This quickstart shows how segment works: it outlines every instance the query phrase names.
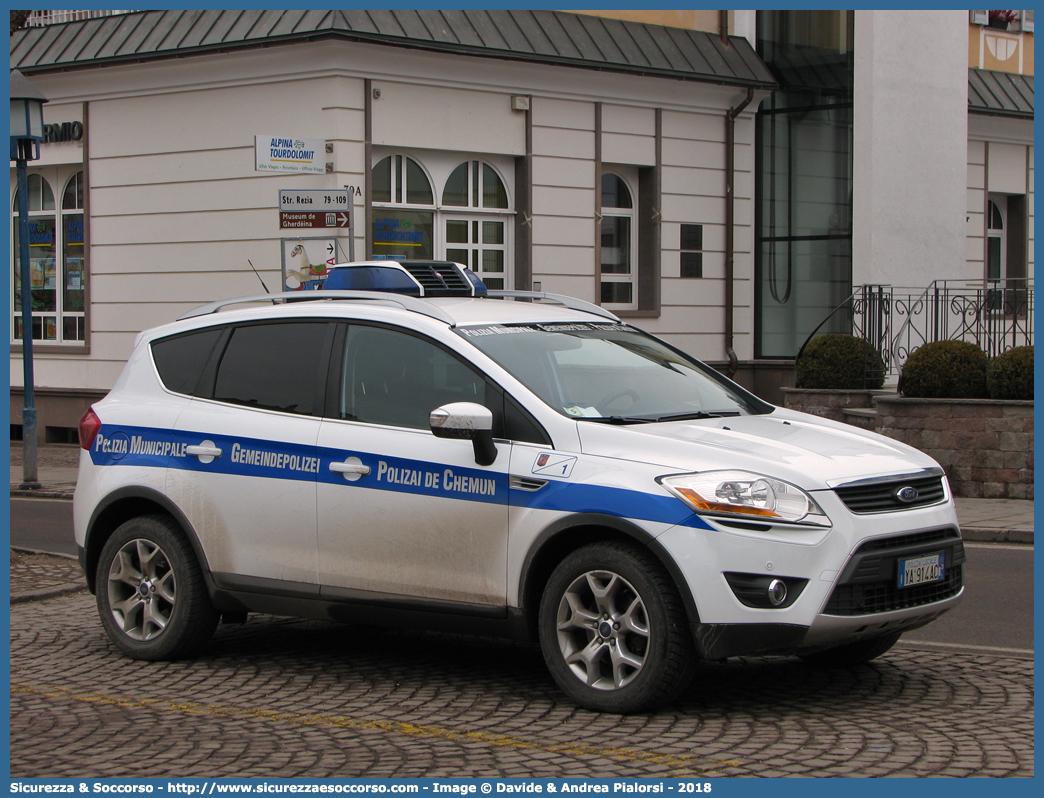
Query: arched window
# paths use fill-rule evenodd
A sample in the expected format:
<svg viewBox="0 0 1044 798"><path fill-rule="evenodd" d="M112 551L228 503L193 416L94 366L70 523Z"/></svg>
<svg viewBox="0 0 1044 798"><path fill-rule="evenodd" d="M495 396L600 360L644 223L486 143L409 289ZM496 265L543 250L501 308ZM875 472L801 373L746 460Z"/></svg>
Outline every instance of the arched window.
<svg viewBox="0 0 1044 798"><path fill-rule="evenodd" d="M85 257L84 198L83 171L74 174L68 182L63 195L61 220L62 238L62 309L62 338L66 341L85 341L85 315L86 264Z"/></svg>
<svg viewBox="0 0 1044 798"><path fill-rule="evenodd" d="M47 180L38 174L29 174L27 179L29 218L29 267L32 320L32 336L34 340L57 341L57 253L55 205L53 192ZM15 342L22 339L22 315L20 242L18 217L19 195L16 190L12 206L13 260L13 318L12 335Z"/></svg>
<svg viewBox="0 0 1044 798"><path fill-rule="evenodd" d="M474 160L462 163L456 167L447 180L443 195L442 205L446 206L499 209L508 209L508 197L503 182L490 165Z"/></svg>
<svg viewBox="0 0 1044 798"><path fill-rule="evenodd" d="M377 259L444 259L461 263L474 271L491 290L513 287L510 256L512 220L510 185L503 175L510 174L512 160L493 156L487 161L476 157L444 152L392 153L375 153L371 176L372 225L370 246L371 256Z"/></svg>
<svg viewBox="0 0 1044 798"><path fill-rule="evenodd" d="M371 243L373 257L377 259L431 259L435 258L434 241L434 196L430 180L422 166L411 157L399 153L381 158L371 169L371 195L373 205Z"/></svg>
<svg viewBox="0 0 1044 798"><path fill-rule="evenodd" d="M29 212L55 210L54 196L48 181L37 174L28 174L27 179ZM16 214L18 210L18 194L16 190L13 207Z"/></svg>
<svg viewBox="0 0 1044 798"><path fill-rule="evenodd" d="M63 197L62 210L83 209L83 171L75 173L67 184Z"/></svg>
<svg viewBox="0 0 1044 798"><path fill-rule="evenodd" d="M448 177L442 196L446 259L469 266L491 290L507 288L507 221L503 215L490 212L509 208L507 189L496 170L487 163L476 160L468 160L458 165Z"/></svg>
<svg viewBox="0 0 1044 798"><path fill-rule="evenodd" d="M601 177L601 210L602 216L600 224L601 247L600 270L600 304L620 308L636 308L636 295L634 281L636 253L635 219L632 192L627 182L621 175L607 171Z"/></svg>
<svg viewBox="0 0 1044 798"><path fill-rule="evenodd" d="M432 189L430 182L422 167L412 158L402 155L395 155L382 158L373 168L372 201L397 204L434 205Z"/></svg>
<svg viewBox="0 0 1044 798"><path fill-rule="evenodd" d="M32 306L32 337L45 344L83 343L86 337L85 296L87 277L84 228L84 174L81 170L71 175L62 189L60 209L56 208L55 195L47 178L39 174L28 174L29 229L30 245L29 266ZM18 235L18 195L16 191L12 208L12 302L13 314L11 328L12 342L16 343L22 339L20 254Z"/></svg>

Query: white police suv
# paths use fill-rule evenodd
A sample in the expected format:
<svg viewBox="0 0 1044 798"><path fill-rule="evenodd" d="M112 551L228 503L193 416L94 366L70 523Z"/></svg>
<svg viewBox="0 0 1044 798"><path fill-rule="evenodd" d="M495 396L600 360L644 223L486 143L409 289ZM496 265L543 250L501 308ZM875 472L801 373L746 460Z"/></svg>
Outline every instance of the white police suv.
<svg viewBox="0 0 1044 798"><path fill-rule="evenodd" d="M769 405L691 357L586 302L547 294L488 292L470 271L451 263L414 261L351 264L333 270L325 291L228 300L198 309L175 323L142 333L115 388L80 423L81 463L75 498L75 527L81 562L107 634L126 655L148 661L191 655L206 644L220 619L242 621L248 612L453 630L538 640L554 680L579 705L602 711L636 712L668 701L686 686L698 659L790 652L828 666L861 663L887 651L904 631L923 626L961 600L964 550L947 482L936 462L912 448L869 432Z"/></svg>

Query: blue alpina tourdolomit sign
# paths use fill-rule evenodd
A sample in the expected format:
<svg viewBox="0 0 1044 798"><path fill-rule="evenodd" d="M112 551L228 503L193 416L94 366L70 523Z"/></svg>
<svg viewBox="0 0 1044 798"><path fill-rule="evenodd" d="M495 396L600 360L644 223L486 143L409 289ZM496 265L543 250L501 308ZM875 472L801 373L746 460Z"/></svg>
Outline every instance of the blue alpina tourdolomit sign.
<svg viewBox="0 0 1044 798"><path fill-rule="evenodd" d="M325 139L306 139L289 136L277 136L259 135L255 137L256 172L325 174Z"/></svg>

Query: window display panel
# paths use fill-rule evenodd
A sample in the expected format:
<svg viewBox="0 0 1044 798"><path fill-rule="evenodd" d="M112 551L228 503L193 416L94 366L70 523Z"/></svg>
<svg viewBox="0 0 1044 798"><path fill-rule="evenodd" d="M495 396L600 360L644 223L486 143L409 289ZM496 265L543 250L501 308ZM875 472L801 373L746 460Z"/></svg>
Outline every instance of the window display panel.
<svg viewBox="0 0 1044 798"><path fill-rule="evenodd" d="M84 186L83 174L82 170L69 176L61 197L60 211L57 207L49 179L38 174L30 174L27 178L29 215L29 270L33 338L44 343L62 344L66 343L81 344L86 342L86 301L87 265L85 245ZM21 342L22 328L21 273L18 213L18 196L16 192L12 202L11 243L11 343L17 346ZM51 174L59 184L61 172Z"/></svg>
<svg viewBox="0 0 1044 798"><path fill-rule="evenodd" d="M29 220L29 263L32 311L55 311L57 303L56 247L55 238L55 221L53 217L47 218L36 218ZM21 268L18 256L20 249L19 231L16 223L14 229L14 239L16 267L14 271L14 308L16 312L21 312Z"/></svg>
<svg viewBox="0 0 1044 798"><path fill-rule="evenodd" d="M64 214L62 218L63 236L63 336L65 340L83 340L82 332L82 316L78 325L76 316L64 315L71 313L83 313L85 306L84 220L82 214Z"/></svg>
<svg viewBox="0 0 1044 798"><path fill-rule="evenodd" d="M378 259L434 259L433 239L433 212L428 212L393 209L375 209L374 214L372 235L374 257Z"/></svg>

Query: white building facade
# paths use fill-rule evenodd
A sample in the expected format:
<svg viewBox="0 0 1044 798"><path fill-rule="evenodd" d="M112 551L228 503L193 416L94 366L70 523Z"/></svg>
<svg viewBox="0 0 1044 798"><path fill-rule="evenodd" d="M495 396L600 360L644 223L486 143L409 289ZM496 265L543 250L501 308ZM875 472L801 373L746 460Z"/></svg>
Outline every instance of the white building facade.
<svg viewBox="0 0 1044 798"><path fill-rule="evenodd" d="M1024 218L1025 251L1004 239L1006 264L1023 257L1024 276L1032 274L1032 120L968 115L964 39L969 29L967 12L855 12L822 12L829 46L855 67L847 118L810 134L818 148L830 133L828 174L792 175L844 209L815 210L840 232L817 267L814 241L793 281L806 288L818 267L829 273L803 306L767 308L762 220L783 206L755 198L768 159L755 114L780 86L757 52L759 12L694 12L681 29L638 21L644 12L618 12L631 22L560 12L152 12L52 25L13 33L11 60L50 100L44 110L51 137L30 169L31 267L37 405L41 440L72 440L78 416L113 385L138 333L212 300L262 292L255 269L269 289L328 260L403 256L466 262L491 286L543 290L595 301L727 372L772 401L788 382L795 346L858 283L910 284L943 277L983 278L989 257L988 200ZM321 189L351 192L353 234L345 227L288 229L281 226L279 191ZM258 170L254 143L263 135L323 143L323 174L274 174ZM21 325L16 278L9 279L13 435L21 419ZM927 13L937 44L923 54L933 68L919 74L921 54L898 33ZM930 95L930 143L922 134L914 98ZM9 192L13 215L17 206L14 169ZM913 72L924 76L912 85L899 79Z"/></svg>

